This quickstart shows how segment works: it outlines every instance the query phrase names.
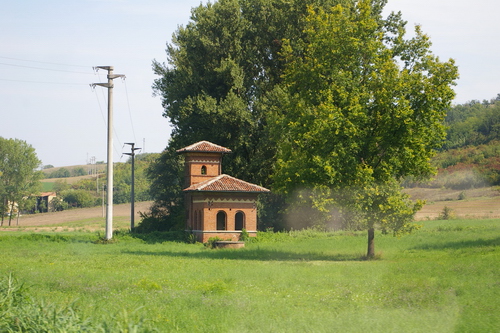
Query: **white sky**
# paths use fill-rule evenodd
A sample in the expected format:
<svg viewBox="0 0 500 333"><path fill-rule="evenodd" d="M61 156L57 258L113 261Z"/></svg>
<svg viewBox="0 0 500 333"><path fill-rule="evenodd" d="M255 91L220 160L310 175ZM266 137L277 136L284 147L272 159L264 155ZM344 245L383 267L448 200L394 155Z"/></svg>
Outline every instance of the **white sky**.
<svg viewBox="0 0 500 333"><path fill-rule="evenodd" d="M131 151L123 142L135 142L137 147L145 147L145 152L161 152L168 142L170 131L167 119L162 116L163 109L159 97L152 97L151 85L155 78L151 69L152 60L166 61L165 46L179 25L184 25L189 21L191 7L208 2L197 0L72 0L27 0L13 1L1 0L0 17L0 137L23 139L33 146L44 165L64 166L87 163L93 155L97 161L106 161L106 149L107 89L98 86L94 91L89 87L89 83L106 82L106 72L101 70L95 75L91 66L114 66L115 74L126 74L127 80L116 79L114 93L114 161L126 161L127 157L120 154ZM454 58L458 64L461 77L456 88L457 96L454 103L495 98L500 91L500 63L497 58L500 53L500 27L498 20L500 0L477 0L473 2L460 0L390 0L386 10L401 10L410 31L417 22L431 38L433 52L443 60Z"/></svg>

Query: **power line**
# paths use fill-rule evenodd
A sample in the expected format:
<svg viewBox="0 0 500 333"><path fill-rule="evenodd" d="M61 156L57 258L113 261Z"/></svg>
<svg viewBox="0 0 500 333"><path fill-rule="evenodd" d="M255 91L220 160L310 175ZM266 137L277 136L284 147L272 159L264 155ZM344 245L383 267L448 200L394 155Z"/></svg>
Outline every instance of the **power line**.
<svg viewBox="0 0 500 333"><path fill-rule="evenodd" d="M88 84L69 83L59 82L55 82L37 81L20 80L4 79L0 78L0 81L14 82L27 83L47 84L66 85L71 85L80 86L84 86L82 85L88 86Z"/></svg>
<svg viewBox="0 0 500 333"><path fill-rule="evenodd" d="M129 100L128 93L128 91L126 81L124 81L125 85L125 89L127 102L128 109L130 121L131 123L132 133L133 131L134 142L138 141L136 139L134 125L132 118L132 117Z"/></svg>
<svg viewBox="0 0 500 333"><path fill-rule="evenodd" d="M106 126L106 120L101 106L97 92L96 93L95 89L91 89L94 91L96 97L100 112L101 112L102 117L104 124L105 128Z"/></svg>
<svg viewBox="0 0 500 333"><path fill-rule="evenodd" d="M16 67L33 69L50 71L59 72L73 73L90 75L94 75L94 73L83 72L66 70L62 70L45 68L31 66L19 65L11 64L0 62L0 65Z"/></svg>
<svg viewBox="0 0 500 333"><path fill-rule="evenodd" d="M66 64L58 63L48 62L32 60L23 59L11 57L8 57L0 56L1 59L17 60L18 61L30 62L37 63L54 65L61 66L75 67L82 68L87 68L91 66L75 65Z"/></svg>
<svg viewBox="0 0 500 333"><path fill-rule="evenodd" d="M98 94L94 88L93 90L95 94L100 111L104 124L105 128L107 126L107 122L102 109ZM122 145L116 129L114 125L115 124L112 124L113 128L113 132L114 136L118 142L118 146L120 146ZM116 154L119 155L121 154L117 147L117 145L113 145L113 148ZM106 102L106 99L104 95L104 102Z"/></svg>

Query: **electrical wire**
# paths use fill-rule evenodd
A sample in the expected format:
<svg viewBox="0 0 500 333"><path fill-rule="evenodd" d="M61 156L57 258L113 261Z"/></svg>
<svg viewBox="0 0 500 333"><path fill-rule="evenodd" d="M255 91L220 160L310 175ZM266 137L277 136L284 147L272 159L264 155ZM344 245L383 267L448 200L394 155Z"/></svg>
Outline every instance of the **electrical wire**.
<svg viewBox="0 0 500 333"><path fill-rule="evenodd" d="M14 82L25 83L47 84L64 85L69 85L80 86L84 86L82 85L88 86L88 84L71 83L57 82L36 81L21 80L5 79L4 79L0 78L0 81Z"/></svg>
<svg viewBox="0 0 500 333"><path fill-rule="evenodd" d="M101 105L96 91L95 90L94 88L93 90L95 94L96 98L103 121L105 128L106 126L106 121Z"/></svg>
<svg viewBox="0 0 500 333"><path fill-rule="evenodd" d="M101 78L98 71L92 71L92 73L79 71L46 68L33 66L13 64L10 63L0 62L0 65L13 67L24 68L57 72L71 73L80 74L93 75L97 74L100 82ZM50 62L23 59L11 57L0 56L0 59L4 59L50 65L73 67L82 68L88 68L91 66L74 65ZM31 81L25 80L18 80L4 79L0 78L0 81L14 82L29 83L48 84L67 85L88 85L86 84L56 82ZM97 93L94 88L94 90L98 105L105 127L107 126L107 122ZM127 88L125 84L126 91L126 95L129 112L129 116L131 121L133 134L135 140L135 132L133 125ZM122 146L121 142L113 123L113 130L114 136L118 142L118 145ZM113 145L113 149L118 156L120 153L115 145ZM106 103L106 97L103 90L102 92L103 96L103 99Z"/></svg>
<svg viewBox="0 0 500 333"><path fill-rule="evenodd" d="M135 134L134 124L132 118L131 110L129 100L127 85L125 79L124 81L126 96L127 103L129 115L132 130L134 141L135 142L137 142Z"/></svg>
<svg viewBox="0 0 500 333"><path fill-rule="evenodd" d="M37 63L54 65L61 66L75 67L82 68L88 68L91 66L75 65L66 64L58 63L48 62L32 60L23 59L11 57L0 56L1 59L15 60L20 61Z"/></svg>
<svg viewBox="0 0 500 333"><path fill-rule="evenodd" d="M96 94L97 101L99 106L104 123L105 127L107 127L107 122L104 116L104 112L102 110L101 104L99 100L99 98L97 92L95 92L95 89L93 89ZM117 133L116 129L113 123L113 134L118 143L119 146L123 145L122 144L120 139ZM113 144L113 148L116 154L119 155L121 154L116 147L117 146ZM103 92L103 96L104 102L106 102L106 98Z"/></svg>
<svg viewBox="0 0 500 333"><path fill-rule="evenodd" d="M95 75L92 73L84 72L65 70L53 69L30 66L20 65L11 64L0 62L0 65L16 67L33 69L50 71L59 72L73 73L91 75Z"/></svg>

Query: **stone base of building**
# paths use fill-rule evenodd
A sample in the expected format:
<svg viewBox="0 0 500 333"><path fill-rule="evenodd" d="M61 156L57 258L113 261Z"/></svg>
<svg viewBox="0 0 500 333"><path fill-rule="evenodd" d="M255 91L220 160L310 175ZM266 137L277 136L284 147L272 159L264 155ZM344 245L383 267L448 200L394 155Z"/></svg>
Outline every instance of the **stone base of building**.
<svg viewBox="0 0 500 333"><path fill-rule="evenodd" d="M241 231L220 231L222 230L215 231L211 231L191 230L195 237L198 242L205 243L211 238L217 237L224 241L239 241L241 233ZM257 231L247 231L250 237L257 237Z"/></svg>
<svg viewBox="0 0 500 333"><path fill-rule="evenodd" d="M235 249L242 248L245 246L245 242L241 241L219 241L215 242L215 247L218 248L228 248Z"/></svg>

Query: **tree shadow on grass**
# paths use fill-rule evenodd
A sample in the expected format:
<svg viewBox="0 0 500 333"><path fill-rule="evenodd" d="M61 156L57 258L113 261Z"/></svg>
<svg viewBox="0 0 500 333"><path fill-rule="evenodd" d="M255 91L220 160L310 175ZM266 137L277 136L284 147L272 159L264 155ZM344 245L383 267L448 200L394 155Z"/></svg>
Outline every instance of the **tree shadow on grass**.
<svg viewBox="0 0 500 333"><path fill-rule="evenodd" d="M470 248L482 248L489 247L500 246L500 237L488 239L481 238L473 240L467 240L452 242L448 242L428 244L421 244L410 249L419 250L458 250Z"/></svg>
<svg viewBox="0 0 500 333"><path fill-rule="evenodd" d="M161 251L157 252L139 251L124 251L124 253L134 255L164 256L196 259L233 260L246 260L269 261L294 261L298 262L317 261L365 261L363 255L357 254L333 254L316 253L312 252L308 253L300 253L289 251L273 250L257 248L255 249L249 249L227 250L222 249L210 250L208 249L197 252L178 251Z"/></svg>

